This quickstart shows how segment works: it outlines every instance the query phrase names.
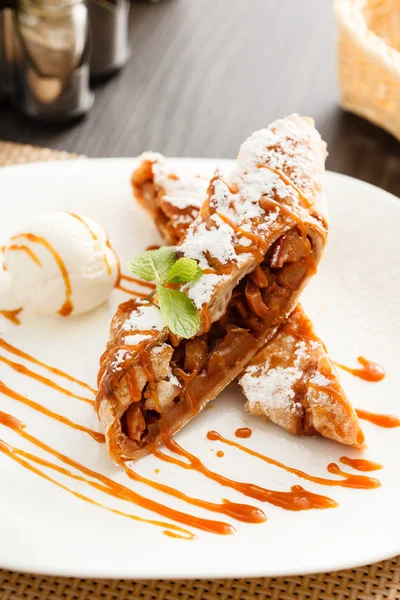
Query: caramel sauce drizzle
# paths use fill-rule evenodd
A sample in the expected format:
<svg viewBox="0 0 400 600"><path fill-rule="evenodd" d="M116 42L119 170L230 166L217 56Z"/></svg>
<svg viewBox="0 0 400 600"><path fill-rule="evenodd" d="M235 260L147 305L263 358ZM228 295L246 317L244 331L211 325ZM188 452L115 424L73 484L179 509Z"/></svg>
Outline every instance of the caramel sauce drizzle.
<svg viewBox="0 0 400 600"><path fill-rule="evenodd" d="M42 264L39 258L36 253L34 253L32 249L26 245L22 245L14 244L8 248L8 251L22 251L26 253L31 259L34 262L40 267L42 268Z"/></svg>
<svg viewBox="0 0 400 600"><path fill-rule="evenodd" d="M100 383L108 366L110 359L110 355L115 357L115 353L120 350L126 350L128 354L132 350L132 346L121 343L116 346L108 348L104 351L100 358L100 367L97 379L98 384ZM139 402L141 398L141 391L138 386L134 369L128 369L126 364L130 362L131 356L124 360L122 364L127 381L131 398L133 402ZM135 330L135 333L139 333L148 336L148 338L141 341L135 348L135 354L139 359L143 359L143 346L148 343L150 337L155 337L158 333L154 330ZM96 397L95 404L96 411L98 407L96 403L98 400ZM146 355L145 360L149 360Z"/></svg>
<svg viewBox="0 0 400 600"><path fill-rule="evenodd" d="M210 198L213 194L213 192L209 190L211 190L212 184L216 181L221 181L228 189L230 193L231 194L235 195L239 192L239 188L237 184L227 181L223 178L221 176L219 173L216 173L211 180L207 191L208 195Z"/></svg>
<svg viewBox="0 0 400 600"><path fill-rule="evenodd" d="M265 165L259 165L259 167L265 168L270 171L276 174L285 184L290 186L296 191L300 198L304 203L306 208L312 207L312 202L304 194L281 170L273 168L269 166Z"/></svg>
<svg viewBox="0 0 400 600"><path fill-rule="evenodd" d="M149 510L164 517L169 518L182 524L204 530L213 533L225 535L234 533L235 529L229 524L218 521L214 521L194 516L168 507L150 499L140 495L129 488L112 480L106 476L91 469L63 454L26 432L22 423L10 415L0 411L0 423L12 429L22 437L37 446L49 453L65 464L76 469L88 477L98 481L85 481L91 486L116 498L122 499ZM62 467L55 466L55 470L59 470ZM176 528L177 527L168 525L168 527ZM72 476L75 480L78 476Z"/></svg>
<svg viewBox="0 0 400 600"><path fill-rule="evenodd" d="M259 203L261 207L264 211L270 210L273 208L277 208L285 216L290 218L294 220L299 227L304 233L304 224L300 217L296 214L286 205L278 202L272 199L273 198L262 197Z"/></svg>
<svg viewBox="0 0 400 600"><path fill-rule="evenodd" d="M260 249L261 253L264 253L267 247L265 242L257 235L250 232L244 230L240 227L236 225L233 221L226 216L216 211L216 215L225 223L232 228L235 233L239 236L241 236L250 240ZM254 253L254 249L248 246L248 252Z"/></svg>
<svg viewBox="0 0 400 600"><path fill-rule="evenodd" d="M210 431L207 435L208 440L219 441L225 444L236 448L269 464L273 465L297 476L301 478L321 485L332 486L346 487L358 489L372 489L380 487L381 483L377 480L366 476L349 474L341 472L335 473L343 476L345 480L334 480L311 475L303 471L293 467L288 466L283 463L244 446L239 443L224 437L216 431Z"/></svg>
<svg viewBox="0 0 400 600"><path fill-rule="evenodd" d="M41 367L52 373L76 384L91 391L93 394L97 394L97 390L91 387L86 383L74 377L59 369L53 367L43 362L38 360L32 356L10 344L4 338L0 337L0 347L9 352L17 356Z"/></svg>
<svg viewBox="0 0 400 600"><path fill-rule="evenodd" d="M151 360L149 352L141 352L140 357L140 362L142 367L145 372L148 383L147 385L150 397L152 398L157 411L161 414L162 410L160 406L159 401L156 382L153 369ZM139 392L139 399L141 396L141 392Z"/></svg>
<svg viewBox="0 0 400 600"><path fill-rule="evenodd" d="M86 427L74 422L60 414L54 412L40 404L24 396L13 390L0 381L0 393L1 393L15 400L24 404L48 417L60 422L69 427L88 434L98 443L105 443L105 436L102 434Z"/></svg>
<svg viewBox="0 0 400 600"><path fill-rule="evenodd" d="M63 277L65 289L65 301L61 308L57 311L60 316L66 317L70 315L73 310L73 306L71 298L72 296L72 288L68 272L64 263L60 255L50 243L45 238L29 233L21 233L10 239L26 238L29 242L40 244L46 248L52 255Z"/></svg>
<svg viewBox="0 0 400 600"><path fill-rule="evenodd" d="M37 373L32 371L23 365L19 363L14 362L0 355L0 361L9 366L14 370L24 375L32 378L60 392L65 395L69 396L87 403L94 406L94 401L88 398L75 394L64 388L60 386L48 378L44 377Z"/></svg>
<svg viewBox="0 0 400 600"><path fill-rule="evenodd" d="M400 419L392 415L375 413L362 409L356 409L356 413L360 419L366 420L378 426L385 428L394 428L400 426Z"/></svg>
<svg viewBox="0 0 400 600"><path fill-rule="evenodd" d="M337 506L336 502L330 498L313 493L303 489L301 486L292 486L291 492L281 492L264 488L255 484L240 482L236 481L214 472L209 469L195 456L183 448L174 440L168 436L164 436L164 442L169 450L187 459L190 462L186 462L164 453L157 448L153 448L153 454L160 459L188 470L194 470L202 474L206 477L224 486L240 492L249 497L275 505L286 510L296 511L333 508Z"/></svg>
<svg viewBox="0 0 400 600"><path fill-rule="evenodd" d="M345 456L340 458L340 462L344 464L353 468L353 469L365 472L368 472L382 469L384 466L376 462L360 458L353 459Z"/></svg>
<svg viewBox="0 0 400 600"><path fill-rule="evenodd" d="M235 436L239 438L248 438L252 435L252 431L250 428L244 427L246 428L238 428L235 432Z"/></svg>
<svg viewBox="0 0 400 600"><path fill-rule="evenodd" d="M336 362L334 364L340 368L365 381L372 382L379 382L385 378L385 372L383 368L378 364L372 361L370 361L361 356L357 357L358 362L362 365L362 368L351 368Z"/></svg>
<svg viewBox="0 0 400 600"><path fill-rule="evenodd" d="M221 504L214 503L207 501L190 497L176 489L149 479L142 476L125 466L125 473L133 480L142 483L169 495L201 508L226 515L240 521L250 523L261 523L267 520L264 512L256 507L243 504L233 503L226 500Z"/></svg>
<svg viewBox="0 0 400 600"><path fill-rule="evenodd" d="M123 516L132 520L164 528L163 534L173 537L190 540L197 538L193 533L178 526L160 521L147 519L139 516L114 509L96 501L80 493L75 491L52 478L26 461L21 456L38 464L48 467L65 475L73 479L85 482L107 493L110 493L105 486L97 486L88 479L75 475L68 470L61 467L51 462L17 448L11 446L0 439L0 451L23 467L71 494L77 498L97 507L101 508L118 515Z"/></svg>
<svg viewBox="0 0 400 600"><path fill-rule="evenodd" d="M328 394L334 397L338 403L340 403L343 408L348 412L348 405L343 395L340 390L336 389L333 383L329 384L325 386L322 386L309 382L308 381L307 386L317 391ZM324 375L323 371L321 375Z"/></svg>
<svg viewBox="0 0 400 600"><path fill-rule="evenodd" d="M216 453L216 456L219 457L224 457L224 452L222 450L218 450Z"/></svg>
<svg viewBox="0 0 400 600"><path fill-rule="evenodd" d="M239 188L237 184L235 183L229 183L225 181L224 182L228 188L231 194L236 194L239 192Z"/></svg>
<svg viewBox="0 0 400 600"><path fill-rule="evenodd" d="M90 226L82 217L77 214L73 213L68 213L69 215L79 221L89 232L91 236L94 241L98 241L99 239L98 235L94 232ZM103 260L106 266L108 273L111 274L112 270L106 254L104 252Z"/></svg>
<svg viewBox="0 0 400 600"><path fill-rule="evenodd" d="M11 322L15 325L20 325L21 323L21 319L20 321L19 316L23 309L22 307L12 310L0 310L0 314Z"/></svg>
<svg viewBox="0 0 400 600"><path fill-rule="evenodd" d="M148 282L132 276L125 275L121 275L121 280L123 280L135 283L140 286L145 287L147 287L151 289L155 289L156 288L156 284L152 282Z"/></svg>
<svg viewBox="0 0 400 600"><path fill-rule="evenodd" d="M140 401L141 397L141 391L137 383L136 375L134 369L128 369L130 370L125 370L125 374L128 386L131 401L134 403Z"/></svg>
<svg viewBox="0 0 400 600"><path fill-rule="evenodd" d="M328 394L334 398L342 407L345 412L349 413L352 409L346 400L341 390L337 388L337 383L333 381L333 382L325 386L320 386L308 381L306 385L311 388L322 393ZM364 443L365 439L364 433L360 429L357 435L357 443L362 444ZM344 437L344 433L342 429L337 422L335 428L337 433L340 437ZM320 373L330 379L330 373L324 373L323 368Z"/></svg>
<svg viewBox="0 0 400 600"><path fill-rule="evenodd" d="M132 290L129 289L123 286L119 283L119 284L115 286L115 287L121 291L133 296L136 297L143 299L147 298L149 295L149 293L144 293Z"/></svg>
<svg viewBox="0 0 400 600"><path fill-rule="evenodd" d="M218 272L215 268L210 267L203 269L203 275L210 274L217 274Z"/></svg>
<svg viewBox="0 0 400 600"><path fill-rule="evenodd" d="M342 471L339 466L335 463L329 463L327 467L328 472L333 473L331 474L339 475L346 478L349 478L349 474L345 472Z"/></svg>
<svg viewBox="0 0 400 600"><path fill-rule="evenodd" d="M225 534L234 533L234 528L229 524L200 518L169 508L142 496L130 489L80 464L52 448L26 432L23 424L13 417L0 411L0 423L9 427L29 441L53 455L64 463L77 469L87 477L81 477L56 464L0 441L0 450L21 465L79 498L94 505L125 517L163 527L166 535L191 539L195 537L192 533L175 525L146 519L110 508L61 484L30 464L27 460L52 469L75 480L82 481L95 488L114 497L129 501L180 523L214 533ZM196 457L184 449L168 436L164 436L164 441L168 449L190 461L186 462L164 453L157 449L153 449L153 453L164 461L172 463L186 469L194 469L210 479L256 499L293 511L329 508L337 506L336 502L332 499L309 492L298 485L292 487L290 492L282 492L266 489L256 485L235 481L211 471ZM191 497L169 486L153 481L138 474L123 464L127 475L134 480L198 507L229 516L243 522L260 523L266 520L265 514L258 508L244 504L233 503L226 500L219 504ZM379 487L380 483L376 480L365 476L353 475L344 472L334 463L330 463L327 468L330 473L342 476L344 480L331 480L312 476L297 469L289 467L223 437L216 432L208 432L208 439L221 441L306 479L320 484L367 489ZM0 392L5 394L67 425L90 434L97 442L105 442L104 436L92 430L87 429L15 392L0 382ZM52 381L33 372L22 365L0 356L0 360L22 374L33 377L57 390L82 400L92 403L89 399L74 395ZM94 391L86 384L29 356L0 339L0 346L49 370ZM351 459L342 456L341 462L362 471L379 469L382 465L361 459ZM248 427L236 430L237 437L249 437L251 431ZM218 451L216 456L223 456L224 452ZM131 384L137 388L136 381ZM97 480L93 482L88 476Z"/></svg>
<svg viewBox="0 0 400 600"><path fill-rule="evenodd" d="M115 287L118 287L120 283L121 277L121 267L119 258L116 252L113 247L112 247L110 242L107 238L106 244L109 249L114 255L116 260L117 266L117 276L115 284Z"/></svg>

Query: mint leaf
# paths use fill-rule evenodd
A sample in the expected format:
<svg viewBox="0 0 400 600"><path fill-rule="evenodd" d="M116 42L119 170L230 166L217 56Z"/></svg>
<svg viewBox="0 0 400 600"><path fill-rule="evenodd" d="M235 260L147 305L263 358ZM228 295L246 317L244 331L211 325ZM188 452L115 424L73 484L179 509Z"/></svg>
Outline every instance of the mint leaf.
<svg viewBox="0 0 400 600"><path fill-rule="evenodd" d="M203 273L195 260L188 258L180 258L173 264L169 272L167 281L171 283L184 283L196 280L200 278Z"/></svg>
<svg viewBox="0 0 400 600"><path fill-rule="evenodd" d="M174 247L162 247L157 250L148 251L141 254L128 263L129 269L137 276L144 280L157 282L156 288L161 312L167 325L172 332L184 338L194 337L200 326L200 319L194 304L183 292L164 287L163 283L174 283L178 284L197 281L204 273L195 260L183 257L177 260Z"/></svg>
<svg viewBox="0 0 400 600"><path fill-rule="evenodd" d="M196 334L200 326L200 320L194 304L183 292L166 288L161 285L157 285L157 290L160 309L168 327L174 333L184 338L191 338Z"/></svg>
<svg viewBox="0 0 400 600"><path fill-rule="evenodd" d="M194 282L199 280L202 276L204 274L202 269L198 266L197 265L197 269L195 274L191 281Z"/></svg>
<svg viewBox="0 0 400 600"><path fill-rule="evenodd" d="M137 276L147 281L155 281L159 282L163 281L167 278L168 274L176 259L174 247L165 246L155 250L148 251L138 255L128 263L128 268Z"/></svg>

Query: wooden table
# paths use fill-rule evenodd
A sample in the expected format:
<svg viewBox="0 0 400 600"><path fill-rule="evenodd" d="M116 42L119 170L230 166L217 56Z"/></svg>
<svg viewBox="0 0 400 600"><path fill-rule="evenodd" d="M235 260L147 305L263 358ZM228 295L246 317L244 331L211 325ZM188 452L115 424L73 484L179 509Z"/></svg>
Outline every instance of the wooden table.
<svg viewBox="0 0 400 600"><path fill-rule="evenodd" d="M71 126L51 126L32 122L21 116L7 103L0 106L0 139L45 146L82 153L92 157L135 155L146 149L156 150L171 156L234 157L242 140L254 130L264 126L274 119L294 111L312 116L329 146L328 168L368 181L400 196L400 145L393 137L362 120L339 109L335 69L335 29L330 0L162 0L158 3L136 2L132 4L130 19L132 55L126 68L114 78L97 87L94 107L84 120Z"/></svg>

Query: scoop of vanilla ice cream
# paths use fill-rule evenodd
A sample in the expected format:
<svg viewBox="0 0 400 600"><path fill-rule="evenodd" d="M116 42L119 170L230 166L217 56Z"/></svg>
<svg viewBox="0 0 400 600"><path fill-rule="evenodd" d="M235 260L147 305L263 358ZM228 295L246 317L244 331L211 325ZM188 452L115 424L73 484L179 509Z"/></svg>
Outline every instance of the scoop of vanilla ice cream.
<svg viewBox="0 0 400 600"><path fill-rule="evenodd" d="M44 213L34 218L12 236L4 249L3 267L9 274L13 291L18 300L24 308L28 307L37 313L50 315L57 314L64 316L86 312L103 303L108 297L116 283L119 275L119 261L108 241L108 235L100 225L86 216L63 212Z"/></svg>

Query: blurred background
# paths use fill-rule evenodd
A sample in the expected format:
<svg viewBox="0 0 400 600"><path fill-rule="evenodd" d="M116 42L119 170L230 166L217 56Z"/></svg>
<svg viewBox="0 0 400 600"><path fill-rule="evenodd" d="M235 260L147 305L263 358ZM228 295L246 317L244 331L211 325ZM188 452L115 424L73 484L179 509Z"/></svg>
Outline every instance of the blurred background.
<svg viewBox="0 0 400 600"><path fill-rule="evenodd" d="M365 180L400 196L400 145L398 140L383 129L341 108L337 73L338 57L338 29L331 0L176 0L153 2L143 0L130 3L129 12L120 12L120 21L105 22L100 15L93 44L98 65L106 64L116 44L110 49L110 41L119 36L121 62L124 66L115 72L92 73L93 107L90 89L80 90L81 80L76 84L86 115L76 120L50 120L28 116L31 106L19 90L16 95L3 92L0 101L0 140L43 146L98 157L134 156L149 148L170 156L235 157L241 142L254 130L263 127L276 118L295 112L313 117L329 148L328 169ZM24 51L32 51L26 40L37 42L38 24L29 12L38 0L21 3L26 16L18 25L26 28ZM33 75L25 70L18 81L18 86L37 85L38 81L28 79ZM51 60L50 49L42 58L46 69ZM84 56L86 42L79 39L80 51ZM124 37L124 19L128 29L128 45ZM75 10L80 3L72 2L67 10ZM63 39L59 31L52 43ZM397 108L400 116L400 94L397 98ZM129 54L122 49L129 45Z"/></svg>

